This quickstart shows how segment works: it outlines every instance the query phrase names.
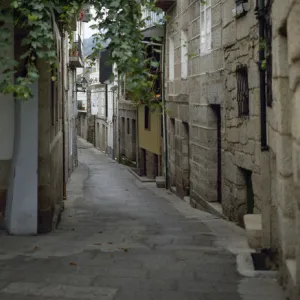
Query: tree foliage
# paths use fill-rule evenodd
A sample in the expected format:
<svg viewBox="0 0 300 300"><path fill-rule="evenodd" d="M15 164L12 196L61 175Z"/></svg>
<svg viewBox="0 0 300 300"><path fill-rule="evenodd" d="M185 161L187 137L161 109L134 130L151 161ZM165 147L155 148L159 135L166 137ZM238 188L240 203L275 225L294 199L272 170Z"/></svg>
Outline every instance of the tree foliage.
<svg viewBox="0 0 300 300"><path fill-rule="evenodd" d="M55 46L55 38L52 23L55 18L63 32L71 32L71 22L74 16L78 15L81 8L84 4L94 5L96 12L94 29L99 29L94 36L95 44L91 58L96 58L101 50L102 40L110 40L109 48L111 60L116 63L119 74L127 74L128 86L134 96L132 100L138 102L144 97L144 101L151 98L151 84L153 77L149 72L145 58L145 45L141 42L143 38L141 30L146 21L142 19L142 7L152 11L157 11L155 4L156 0L33 0L11 0L7 7L0 9L0 63L1 69L0 92L5 94L13 93L17 99L27 100L32 97L31 85L39 78L39 71L37 67L37 59L44 59L54 70L57 59L57 52ZM25 72L21 74L17 72L19 61L7 57L7 46L14 41L8 29L12 25L21 29L25 34L22 38L22 47L24 51L20 57L25 66Z"/></svg>

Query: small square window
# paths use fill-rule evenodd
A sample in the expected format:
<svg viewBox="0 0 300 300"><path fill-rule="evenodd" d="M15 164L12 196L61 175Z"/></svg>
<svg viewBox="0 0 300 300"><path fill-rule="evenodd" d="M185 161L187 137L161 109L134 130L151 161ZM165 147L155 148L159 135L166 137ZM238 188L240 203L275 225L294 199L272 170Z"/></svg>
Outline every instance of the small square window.
<svg viewBox="0 0 300 300"><path fill-rule="evenodd" d="M130 134L130 122L128 117L127 120L127 134Z"/></svg>
<svg viewBox="0 0 300 300"><path fill-rule="evenodd" d="M237 87L237 97L238 109L239 117L244 116L249 116L249 96L248 75L248 69L246 65L241 65L236 68Z"/></svg>
<svg viewBox="0 0 300 300"><path fill-rule="evenodd" d="M150 110L148 106L145 106L144 109L144 128L148 130L150 130Z"/></svg>

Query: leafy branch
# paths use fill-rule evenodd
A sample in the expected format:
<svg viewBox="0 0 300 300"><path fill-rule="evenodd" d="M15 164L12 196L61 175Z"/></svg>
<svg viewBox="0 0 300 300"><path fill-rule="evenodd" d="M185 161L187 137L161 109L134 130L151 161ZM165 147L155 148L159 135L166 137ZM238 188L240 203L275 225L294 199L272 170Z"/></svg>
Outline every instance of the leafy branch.
<svg viewBox="0 0 300 300"><path fill-rule="evenodd" d="M91 58L96 59L102 47L102 40L110 41L108 48L112 62L116 63L119 74L129 74L127 86L135 96L134 101L139 102L148 97L151 93L155 76L149 72L149 65L146 59L146 46L142 43L143 37L141 29L146 24L142 17L142 8L151 11L158 11L155 5L156 0L54 0L13 0L8 6L0 10L0 59L2 76L0 82L0 92L6 94L13 93L17 99L27 100L32 97L31 85L39 78L39 71L37 65L38 60L42 59L49 64L49 71L57 69L57 50L56 39L52 24L54 20L58 21L61 30L72 35L72 20L78 15L81 8L84 4L93 5L96 11L95 20L98 31L94 36L95 44ZM18 60L7 58L7 48L13 39L8 29L12 24L23 32L22 45L24 51ZM24 65L23 71L19 73L20 65Z"/></svg>

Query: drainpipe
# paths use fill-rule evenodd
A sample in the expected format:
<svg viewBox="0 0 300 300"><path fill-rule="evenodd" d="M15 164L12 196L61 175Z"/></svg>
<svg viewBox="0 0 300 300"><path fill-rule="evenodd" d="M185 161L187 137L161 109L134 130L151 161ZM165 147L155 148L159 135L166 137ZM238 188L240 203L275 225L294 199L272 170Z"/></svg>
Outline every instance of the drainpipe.
<svg viewBox="0 0 300 300"><path fill-rule="evenodd" d="M65 144L66 140L65 133L65 84L64 80L65 76L64 77L65 69L65 58L63 54L62 56L62 101L62 128L63 150L62 148L63 156L63 200L66 200L67 198L66 185L66 170L65 172L66 164L66 157ZM62 53L64 53L64 46L65 38L62 40L64 41L62 44Z"/></svg>
<svg viewBox="0 0 300 300"><path fill-rule="evenodd" d="M117 130L118 146L118 155L117 159L119 163L121 162L120 153L120 130L119 113L119 109L120 93L120 83L121 85L120 79L120 75L118 72L118 88L116 105L117 121Z"/></svg>
<svg viewBox="0 0 300 300"><path fill-rule="evenodd" d="M266 87L265 68L263 67L263 63L265 60L265 51L264 47L260 47L259 52L259 60L260 82L260 103L261 125L261 151L267 151L269 148L267 144L267 129L266 122L267 124L266 111ZM259 22L259 40L261 41L265 41L265 16L264 18L265 7L264 0L258 0L258 7L257 18Z"/></svg>
<svg viewBox="0 0 300 300"><path fill-rule="evenodd" d="M164 38L162 56L162 94L163 114L163 126L164 154L164 170L165 174L166 188L169 188L168 164L168 160L167 137L167 122L166 111L165 90L165 72L166 46L166 42L167 26L165 22L164 27Z"/></svg>

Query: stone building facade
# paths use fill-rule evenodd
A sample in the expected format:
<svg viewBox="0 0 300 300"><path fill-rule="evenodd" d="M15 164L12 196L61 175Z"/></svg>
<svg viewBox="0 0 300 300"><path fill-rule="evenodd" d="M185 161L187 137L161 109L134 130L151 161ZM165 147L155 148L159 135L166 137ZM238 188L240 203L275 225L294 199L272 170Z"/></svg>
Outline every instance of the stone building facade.
<svg viewBox="0 0 300 300"><path fill-rule="evenodd" d="M166 88L168 112L168 134L169 174L171 187L175 185L177 194L182 197L188 194L189 189L191 205L212 210L245 227L250 236L253 223L256 229L257 239L255 244L249 244L258 250L265 248L277 252L281 281L287 289L289 299L299 299L300 291L300 270L299 193L300 189L299 160L299 135L300 64L300 0L280 1L251 1L217 0L205 1L204 9L199 1L189 1L177 0L165 10L170 17L167 26ZM186 62L182 56L188 52L188 68L186 73Z"/></svg>
<svg viewBox="0 0 300 300"><path fill-rule="evenodd" d="M243 226L244 221L243 218L245 214L260 214L264 197L261 189L262 175L262 169L266 169L267 162L264 162L261 157L260 116L260 87L258 61L259 46L258 23L256 15L256 8L255 1L251 1L247 13L241 16L233 15L232 11L235 6L234 1L228 0L223 2L222 28L223 27L222 41L224 52L224 93L222 135L222 145L223 153L222 160L224 163L222 189L222 200L223 212L233 221ZM246 97L241 97L244 92Z"/></svg>
<svg viewBox="0 0 300 300"><path fill-rule="evenodd" d="M281 262L281 279L287 289L290 299L300 299L300 208L299 204L300 194L300 181L299 172L300 158L299 153L300 133L299 111L300 95L300 38L299 34L300 26L300 0L292 0L285 2L275 0L272 4L271 11L272 29L273 76L272 80L273 94L273 101L267 112L268 130L271 172L272 207L275 207L275 212L271 214L276 231L271 227L271 243L279 246ZM263 232L269 228L263 226Z"/></svg>
<svg viewBox="0 0 300 300"><path fill-rule="evenodd" d="M53 74L49 65L42 59L37 60L37 67L40 75L37 81L31 86L33 95L32 99L25 101L15 101L14 95L0 95L1 102L3 102L0 115L0 138L1 142L0 159L0 227L4 226L9 234L18 235L32 235L51 231L57 226L63 206L63 200L66 199L65 186L69 176L77 164L75 119L76 101L72 96L74 80L74 76L71 75L81 59L79 51L73 52L66 33L59 28L57 16L49 16L49 23L53 24L54 42L54 49L57 55L57 62L56 66L57 81L52 80ZM7 55L11 55L20 62L18 72L25 72L20 56L26 51L22 45L23 38L27 38L28 32L23 28L13 27L9 21L7 29L11 34L12 43L8 43ZM77 31L82 21L73 15L72 30ZM2 9L12 1L2 1L0 5ZM76 42L79 50L79 39Z"/></svg>
<svg viewBox="0 0 300 300"><path fill-rule="evenodd" d="M132 162L136 164L137 156L137 142L136 138L137 134L136 135L137 129L137 109L129 100L125 100L121 95L118 102L118 116L119 120L118 133L118 146L119 148L117 152L117 156L119 160L123 158Z"/></svg>
<svg viewBox="0 0 300 300"><path fill-rule="evenodd" d="M198 1L176 1L176 5L172 6L167 13L171 19L167 24L166 48L167 56L166 60L167 104L168 118L167 122L169 169L169 184L175 188L177 195L182 198L190 195L191 200L195 206L202 205L203 201L213 202L219 200L218 185L221 169L218 163L218 156L220 149L217 148L218 130L220 122L220 103L222 103L223 57L221 34L221 1L209 0L205 6ZM199 30L201 21L203 24L203 30Z"/></svg>

